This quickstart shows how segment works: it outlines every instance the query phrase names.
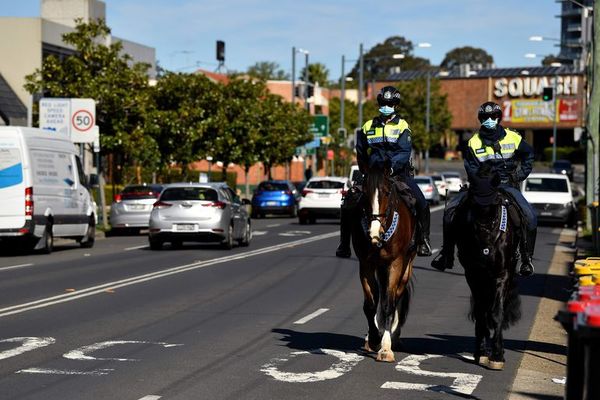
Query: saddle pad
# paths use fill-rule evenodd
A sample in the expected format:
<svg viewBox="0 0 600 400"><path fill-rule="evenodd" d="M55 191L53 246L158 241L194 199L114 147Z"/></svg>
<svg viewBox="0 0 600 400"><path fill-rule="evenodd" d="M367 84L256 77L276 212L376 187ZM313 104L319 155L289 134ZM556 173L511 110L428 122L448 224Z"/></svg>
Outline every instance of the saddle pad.
<svg viewBox="0 0 600 400"><path fill-rule="evenodd" d="M394 186L397 193L405 204L413 216L416 216L416 199L412 191L408 185L403 181L397 178L394 178Z"/></svg>

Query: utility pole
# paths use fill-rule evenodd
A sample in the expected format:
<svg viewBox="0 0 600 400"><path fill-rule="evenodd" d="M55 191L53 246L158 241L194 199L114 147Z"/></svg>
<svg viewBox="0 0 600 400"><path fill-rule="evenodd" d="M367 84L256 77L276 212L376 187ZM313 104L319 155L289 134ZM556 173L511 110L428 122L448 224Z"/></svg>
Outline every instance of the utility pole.
<svg viewBox="0 0 600 400"><path fill-rule="evenodd" d="M291 87L291 101L292 105L295 104L295 62L296 48L292 46L292 66Z"/></svg>
<svg viewBox="0 0 600 400"><path fill-rule="evenodd" d="M358 128L362 128L363 124L363 98L362 93L364 82L364 66L363 49L363 45L364 44L360 43L359 48L359 74L358 97Z"/></svg>
<svg viewBox="0 0 600 400"><path fill-rule="evenodd" d="M553 132L552 160L553 164L556 160L557 142L557 128L558 110L557 87L558 73L558 69L554 78L552 89L553 95Z"/></svg>
<svg viewBox="0 0 600 400"><path fill-rule="evenodd" d="M426 119L425 128L427 140L427 147L425 151L425 173L429 173L429 159L430 137L430 93L431 89L430 88L431 84L430 69L428 69L427 72L426 96Z"/></svg>
<svg viewBox="0 0 600 400"><path fill-rule="evenodd" d="M589 204L598 200L598 189L599 137L600 117L599 113L600 107L600 15L596 15L600 10L600 0L595 0L593 13L592 65L587 67L592 69L592 73L587 75L592 77L591 82L592 88L590 101L588 106L587 131L588 139L587 143L586 172L586 199ZM591 217L588 211L586 221L586 225L590 230L591 226Z"/></svg>
<svg viewBox="0 0 600 400"><path fill-rule="evenodd" d="M344 114L345 109L344 111L345 103L344 105L345 97L345 57L346 56L342 55L341 66L341 81L340 86L341 84L340 105L340 128L344 128L345 127Z"/></svg>

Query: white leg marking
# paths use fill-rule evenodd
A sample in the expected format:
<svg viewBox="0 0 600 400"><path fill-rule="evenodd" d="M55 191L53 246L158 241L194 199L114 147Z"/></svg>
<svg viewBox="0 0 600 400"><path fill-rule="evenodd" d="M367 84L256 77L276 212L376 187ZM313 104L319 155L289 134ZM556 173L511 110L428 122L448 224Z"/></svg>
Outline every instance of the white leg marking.
<svg viewBox="0 0 600 400"><path fill-rule="evenodd" d="M381 348L380 352L392 351L391 350L391 336L390 332L391 331L385 330L381 343Z"/></svg>
<svg viewBox="0 0 600 400"><path fill-rule="evenodd" d="M394 315L393 324L392 322L391 332L394 333L398 327L399 323L399 320L398 311L396 308Z"/></svg>
<svg viewBox="0 0 600 400"><path fill-rule="evenodd" d="M276 358L261 367L260 371L270 376L279 381L295 383L305 383L322 381L335 379L350 371L357 363L361 361L364 357L357 354L347 353L341 351L329 349L316 349L318 350L292 352L288 358ZM309 355L307 354L329 355L338 359L338 361L333 363L329 369L320 371L297 373L280 371L278 367L291 359L301 355Z"/></svg>
<svg viewBox="0 0 600 400"><path fill-rule="evenodd" d="M379 233L381 226L381 222L377 219L375 219L371 221L370 230L370 235L372 239L378 239L379 237ZM372 210L373 214L378 214L379 212L379 199L378 201L379 194L378 189L376 189L373 197L372 204Z"/></svg>

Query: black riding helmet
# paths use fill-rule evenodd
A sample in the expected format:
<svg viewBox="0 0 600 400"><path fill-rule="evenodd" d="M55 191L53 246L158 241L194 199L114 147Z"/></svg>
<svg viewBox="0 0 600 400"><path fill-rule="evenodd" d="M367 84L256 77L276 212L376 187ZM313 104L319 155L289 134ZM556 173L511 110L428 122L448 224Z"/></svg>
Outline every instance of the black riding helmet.
<svg viewBox="0 0 600 400"><path fill-rule="evenodd" d="M478 114L478 119L480 123L482 123L489 118L496 119L500 122L502 118L502 111L501 107L497 103L491 102L485 102L479 107Z"/></svg>
<svg viewBox="0 0 600 400"><path fill-rule="evenodd" d="M396 107L400 102L400 93L395 87L391 86L384 86L380 91L377 96L377 102L380 107L385 106Z"/></svg>

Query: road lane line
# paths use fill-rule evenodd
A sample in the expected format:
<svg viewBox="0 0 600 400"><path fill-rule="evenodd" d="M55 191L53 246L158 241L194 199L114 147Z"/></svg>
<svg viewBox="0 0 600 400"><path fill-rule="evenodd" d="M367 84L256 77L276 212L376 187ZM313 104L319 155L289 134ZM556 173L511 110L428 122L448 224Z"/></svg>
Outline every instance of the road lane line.
<svg viewBox="0 0 600 400"><path fill-rule="evenodd" d="M139 399L140 400L157 400L161 398L162 396L151 395L147 395Z"/></svg>
<svg viewBox="0 0 600 400"><path fill-rule="evenodd" d="M266 225L267 228L271 228L280 226L282 224L276 223L278 224L274 224Z"/></svg>
<svg viewBox="0 0 600 400"><path fill-rule="evenodd" d="M439 210L444 210L445 206L446 205L437 205L439 206L431 207L430 209L430 213L432 212L441 211Z"/></svg>
<svg viewBox="0 0 600 400"><path fill-rule="evenodd" d="M268 231L253 230L252 233L253 236L259 236L264 235L268 233Z"/></svg>
<svg viewBox="0 0 600 400"><path fill-rule="evenodd" d="M304 324L309 321L326 312L330 310L327 308L320 308L314 312L294 322L294 324Z"/></svg>
<svg viewBox="0 0 600 400"><path fill-rule="evenodd" d="M32 263L28 263L26 264L22 264L11 266L4 267L0 268L0 271L10 270L15 269L27 267L35 265Z"/></svg>
<svg viewBox="0 0 600 400"><path fill-rule="evenodd" d="M180 266L141 275L135 276L118 281L110 282L72 292L37 300L0 309L0 317L17 314L30 310L48 307L52 305L63 303L90 296L105 293L106 288L115 289L133 285L164 277L231 261L234 261L298 246L321 240L335 237L339 235L337 231L306 238L237 254Z"/></svg>
<svg viewBox="0 0 600 400"><path fill-rule="evenodd" d="M144 245L136 246L125 248L124 251L129 251L139 249L147 248L150 246L147 244Z"/></svg>

